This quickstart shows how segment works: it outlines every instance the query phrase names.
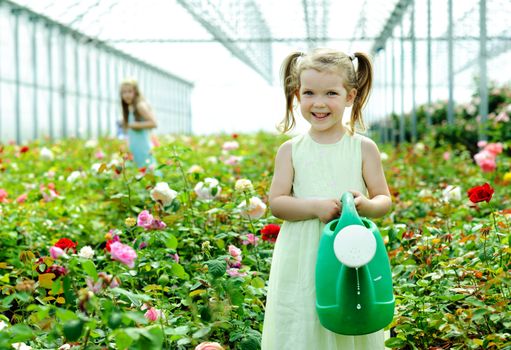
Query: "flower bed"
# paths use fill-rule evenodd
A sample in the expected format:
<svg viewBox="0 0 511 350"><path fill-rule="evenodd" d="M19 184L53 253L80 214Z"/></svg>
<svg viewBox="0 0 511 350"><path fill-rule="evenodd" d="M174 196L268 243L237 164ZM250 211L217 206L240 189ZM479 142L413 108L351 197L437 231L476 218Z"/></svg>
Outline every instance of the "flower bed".
<svg viewBox="0 0 511 350"><path fill-rule="evenodd" d="M281 222L269 214L267 198L275 151L284 138L267 134L200 137L163 138L155 153L162 176L150 169L135 169L122 151L120 140L37 142L24 146L0 145L0 239L2 243L0 254L0 348L23 347L36 349L103 348L126 349L259 349L268 276L273 245ZM485 169L472 161L470 153L463 149L400 145L399 149L383 148L388 156L384 163L394 202L393 212L377 222L386 240L393 271L397 305L388 346L402 349L469 348L500 349L511 345L510 274L510 258L511 160L503 153L494 154L495 167ZM485 182L493 189L492 197L478 189L469 196L466 191Z"/></svg>

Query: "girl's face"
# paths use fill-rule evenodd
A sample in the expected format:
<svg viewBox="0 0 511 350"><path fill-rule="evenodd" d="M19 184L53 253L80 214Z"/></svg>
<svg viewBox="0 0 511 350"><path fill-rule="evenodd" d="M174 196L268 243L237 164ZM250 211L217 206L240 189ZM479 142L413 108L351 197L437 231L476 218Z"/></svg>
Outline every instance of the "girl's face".
<svg viewBox="0 0 511 350"><path fill-rule="evenodd" d="M129 105L130 105L133 103L136 94L135 89L133 86L125 84L126 85L122 85L121 90L121 97L124 102Z"/></svg>
<svg viewBox="0 0 511 350"><path fill-rule="evenodd" d="M351 106L356 95L356 89L353 89L348 93L344 87L342 75L329 71L325 71L321 72L314 69L307 69L302 72L300 78L300 88L298 94L298 98L302 115L311 125L312 130L318 132L342 130L342 119L345 108Z"/></svg>

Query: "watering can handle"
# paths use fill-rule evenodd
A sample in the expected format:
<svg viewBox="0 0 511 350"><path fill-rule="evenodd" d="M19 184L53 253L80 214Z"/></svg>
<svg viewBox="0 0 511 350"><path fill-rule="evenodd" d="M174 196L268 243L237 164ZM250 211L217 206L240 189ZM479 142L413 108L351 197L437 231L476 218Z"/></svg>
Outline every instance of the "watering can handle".
<svg viewBox="0 0 511 350"><path fill-rule="evenodd" d="M344 227L351 225L363 225L362 221L358 214L355 206L353 194L350 192L344 192L341 197L342 207L342 211L336 227L334 232L337 233Z"/></svg>

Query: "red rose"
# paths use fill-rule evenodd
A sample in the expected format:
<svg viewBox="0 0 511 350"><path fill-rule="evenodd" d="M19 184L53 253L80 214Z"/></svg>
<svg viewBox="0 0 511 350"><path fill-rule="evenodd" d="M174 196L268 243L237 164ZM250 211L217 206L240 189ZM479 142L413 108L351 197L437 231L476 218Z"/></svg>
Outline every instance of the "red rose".
<svg viewBox="0 0 511 350"><path fill-rule="evenodd" d="M475 203L478 203L484 201L488 202L488 204L492 197L494 193L494 189L487 183L483 184L485 185L480 186L476 186L468 190L467 193L471 202Z"/></svg>
<svg viewBox="0 0 511 350"><path fill-rule="evenodd" d="M61 250L72 249L76 254L76 246L79 244L76 242L74 242L67 238L61 238L54 246L63 249Z"/></svg>
<svg viewBox="0 0 511 350"><path fill-rule="evenodd" d="M262 230L261 229L262 239L266 241L275 242L277 238L280 231L280 226L275 224L269 224L265 226L264 226Z"/></svg>
<svg viewBox="0 0 511 350"><path fill-rule="evenodd" d="M27 146L22 146L20 150L20 153L25 153L29 151L29 147Z"/></svg>

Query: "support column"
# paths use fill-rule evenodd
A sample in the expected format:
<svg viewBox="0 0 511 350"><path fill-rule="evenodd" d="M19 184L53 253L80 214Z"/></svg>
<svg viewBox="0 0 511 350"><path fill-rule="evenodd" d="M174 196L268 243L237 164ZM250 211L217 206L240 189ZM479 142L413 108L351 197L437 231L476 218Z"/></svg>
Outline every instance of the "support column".
<svg viewBox="0 0 511 350"><path fill-rule="evenodd" d="M489 108L488 95L487 68L487 38L486 15L486 0L480 0L479 4L480 8L479 12L480 16L479 20L480 34L479 42L480 46L479 59L479 92L480 98L479 115L481 116L481 120L479 130L479 140L487 140L487 137L485 128L485 124L487 120Z"/></svg>
<svg viewBox="0 0 511 350"><path fill-rule="evenodd" d="M426 116L427 118L426 123L429 128L432 124L432 116L431 112L432 100L432 49L431 26L431 0L427 0L427 103Z"/></svg>
<svg viewBox="0 0 511 350"><path fill-rule="evenodd" d="M417 126L416 103L416 48L415 25L415 1L412 1L411 12L411 61L412 73L411 71L412 79L412 100L411 123L411 142L414 143L417 141Z"/></svg>
<svg viewBox="0 0 511 350"><path fill-rule="evenodd" d="M37 48L37 21L36 17L32 16L31 18L32 24L32 35L31 39L32 53L32 62L33 84L33 111L32 109L33 117L33 132L32 136L34 140L38 138L39 129L38 120L38 71Z"/></svg>
<svg viewBox="0 0 511 350"><path fill-rule="evenodd" d="M19 10L14 9L10 12L14 15L14 52L15 60L14 64L15 76L15 133L16 143L19 144L21 143L21 123L20 96L21 92L20 85L20 74L21 76L20 67L20 54L19 31L19 25L20 15Z"/></svg>
<svg viewBox="0 0 511 350"><path fill-rule="evenodd" d="M400 128L400 143L405 143L405 120L404 97L405 88L404 83L404 25L405 24L401 23L400 30L401 35L400 42L400 74L401 96L401 103Z"/></svg>
<svg viewBox="0 0 511 350"><path fill-rule="evenodd" d="M454 25L453 20L453 0L448 0L448 109L447 114L448 120L448 124L454 124L454 99L453 95L454 85L454 68L453 57L454 53L453 30Z"/></svg>
<svg viewBox="0 0 511 350"><path fill-rule="evenodd" d="M67 138L68 134L67 125L67 117L68 119L67 110L67 88L66 84L67 64L66 50L67 50L67 39L65 34L62 29L59 33L61 41L60 50L61 61L60 68L61 82L60 86L61 108L61 125L62 129L61 134L63 138Z"/></svg>

